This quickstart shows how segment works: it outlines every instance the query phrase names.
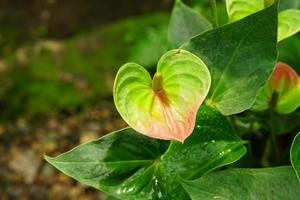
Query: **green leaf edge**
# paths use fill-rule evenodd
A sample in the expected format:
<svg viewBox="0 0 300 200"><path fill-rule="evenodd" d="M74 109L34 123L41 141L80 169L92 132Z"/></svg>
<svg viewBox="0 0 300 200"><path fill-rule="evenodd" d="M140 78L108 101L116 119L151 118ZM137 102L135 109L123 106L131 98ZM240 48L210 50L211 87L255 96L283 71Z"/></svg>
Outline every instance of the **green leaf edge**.
<svg viewBox="0 0 300 200"><path fill-rule="evenodd" d="M300 183L300 171L299 173L296 169L296 164L294 163L294 159L292 159L293 156L292 155L295 148L298 148L294 146L296 141L296 140L300 140L300 131L294 138L291 146L290 155L290 160L294 170L299 181ZM298 147L299 149L300 147L300 146Z"/></svg>

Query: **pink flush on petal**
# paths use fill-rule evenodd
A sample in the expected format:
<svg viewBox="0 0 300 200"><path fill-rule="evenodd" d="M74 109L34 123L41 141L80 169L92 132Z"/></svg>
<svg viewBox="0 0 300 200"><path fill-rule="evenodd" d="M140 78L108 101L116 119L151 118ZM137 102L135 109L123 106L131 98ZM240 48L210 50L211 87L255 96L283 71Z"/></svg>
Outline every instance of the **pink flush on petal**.
<svg viewBox="0 0 300 200"><path fill-rule="evenodd" d="M272 89L278 92L284 92L282 91L287 90L291 87L292 87L296 86L299 82L299 78L297 72L296 72L288 65L281 62L277 63L276 67L272 75L269 83L270 83Z"/></svg>
<svg viewBox="0 0 300 200"><path fill-rule="evenodd" d="M119 70L116 77L114 87L114 100L116 107L123 118L134 130L150 137L167 140L176 140L182 142L192 133L195 125L196 114L200 106L207 95L210 87L211 79L210 74L206 66L201 59L191 53L184 50L174 49L164 54L159 61L155 75L151 78L150 74L140 65L133 63L128 63L122 66Z"/></svg>

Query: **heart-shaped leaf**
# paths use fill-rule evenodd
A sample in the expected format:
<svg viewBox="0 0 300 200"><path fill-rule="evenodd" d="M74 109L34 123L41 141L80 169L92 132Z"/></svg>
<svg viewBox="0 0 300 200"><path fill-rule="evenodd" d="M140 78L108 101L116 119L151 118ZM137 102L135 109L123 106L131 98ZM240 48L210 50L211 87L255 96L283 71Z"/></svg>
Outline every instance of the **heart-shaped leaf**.
<svg viewBox="0 0 300 200"><path fill-rule="evenodd" d="M184 144L176 141L171 142L167 141L150 138L136 132L132 129L128 128L111 133L99 139L79 146L55 158L45 157L48 162L64 173L83 183L101 190L113 196L123 200L152 199L165 199L188 200L190 199L186 192L178 182L183 179L190 180L201 177L204 174L218 167L224 166L237 160L243 156L247 151L239 137L235 135L227 119L217 111L204 105L200 109L197 115L196 127L191 135Z"/></svg>
<svg viewBox="0 0 300 200"><path fill-rule="evenodd" d="M228 200L248 200L252 199L267 200L280 200L284 199L295 200L299 199L300 193L300 185L292 168L290 167L273 167L275 168L252 169L232 169L211 173L195 181L187 181L183 182L183 186L186 190L193 200L209 200L213 199Z"/></svg>
<svg viewBox="0 0 300 200"><path fill-rule="evenodd" d="M298 133L295 137L292 144L290 154L290 159L293 167L296 173L299 180L300 182L300 133Z"/></svg>
<svg viewBox="0 0 300 200"><path fill-rule="evenodd" d="M191 8L187 6L180 0L176 0L175 4L172 11L169 28L169 40L172 45L177 48L189 39L194 36L212 28L212 24L204 17L195 11Z"/></svg>
<svg viewBox="0 0 300 200"><path fill-rule="evenodd" d="M277 3L270 7L247 17L237 22L226 25L203 33L193 38L181 47L195 54L202 59L209 68L212 78L212 85L207 103L216 106L223 114L228 115L241 112L251 107L255 99L256 94L260 88L266 81L276 63L277 57Z"/></svg>
<svg viewBox="0 0 300 200"><path fill-rule="evenodd" d="M227 13L231 22L239 20L247 16L259 11L263 9L265 5L263 0L226 0ZM288 9L280 12L279 11L278 20L278 41L280 41L289 37L300 31L300 10L294 9ZM282 4L282 6L287 6L283 4Z"/></svg>
<svg viewBox="0 0 300 200"><path fill-rule="evenodd" d="M270 108L275 109L276 112L285 114L290 113L297 109L300 105L300 79L298 75L289 65L282 63L278 63L276 66L274 71L271 76L267 82L260 90L257 95L255 103L252 109L257 111L261 111Z"/></svg>
<svg viewBox="0 0 300 200"><path fill-rule="evenodd" d="M210 84L210 74L204 63L196 56L184 50L171 50L162 56L158 64L157 71L152 80L148 72L140 65L133 63L129 63L122 66L119 70L116 77L114 87L114 99L116 107L123 118L132 128L141 133L156 138L170 140L174 139L182 142L192 133L195 123L196 114L198 109L204 100L209 90Z"/></svg>

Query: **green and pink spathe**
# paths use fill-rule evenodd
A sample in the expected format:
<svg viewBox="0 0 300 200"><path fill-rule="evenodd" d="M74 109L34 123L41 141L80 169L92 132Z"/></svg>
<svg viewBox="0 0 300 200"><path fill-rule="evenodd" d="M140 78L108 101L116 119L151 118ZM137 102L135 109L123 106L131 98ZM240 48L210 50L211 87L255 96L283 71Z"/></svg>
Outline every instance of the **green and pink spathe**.
<svg viewBox="0 0 300 200"><path fill-rule="evenodd" d="M146 68L134 63L127 63L120 68L117 74L114 85L114 101L117 109L123 118L132 128L141 133L148 136L160 139L169 140L176 140L183 142L192 132L195 125L195 120L197 111L207 95L210 87L211 79L210 74L206 66L200 58L185 50L175 49L164 54L160 59L157 66L157 71L152 79Z"/></svg>
<svg viewBox="0 0 300 200"><path fill-rule="evenodd" d="M300 105L300 79L298 75L289 65L279 62L276 66L271 76L263 88L259 92L257 96L256 101L253 108L258 111L266 109L272 107L276 112L284 114L292 112L297 109Z"/></svg>

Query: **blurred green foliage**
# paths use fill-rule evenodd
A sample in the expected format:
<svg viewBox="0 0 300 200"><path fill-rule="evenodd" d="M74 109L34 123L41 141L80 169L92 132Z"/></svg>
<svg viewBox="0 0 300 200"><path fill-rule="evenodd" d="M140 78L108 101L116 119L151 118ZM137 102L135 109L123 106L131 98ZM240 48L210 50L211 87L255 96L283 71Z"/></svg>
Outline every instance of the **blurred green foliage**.
<svg viewBox="0 0 300 200"><path fill-rule="evenodd" d="M298 34L291 37L279 43L279 61L282 61L289 64L300 74L300 59L299 61L300 53L300 35L298 32Z"/></svg>
<svg viewBox="0 0 300 200"><path fill-rule="evenodd" d="M101 101L112 100L111 94L114 77L117 70L122 64L130 61L138 63L150 69L154 69L159 57L170 48L167 37L169 18L169 14L158 13L149 15L120 20L105 26L84 32L65 40L45 40L37 39L35 43L22 44L15 52L5 53L0 61L0 120L8 120L20 117L32 118L38 115L43 115L60 111L74 111L96 105ZM298 59L300 55L300 38L299 34L283 41L279 45L280 60L289 64L300 73L300 63ZM209 1L185 0L186 3L210 19L210 8ZM15 26L15 23L8 23L8 26L1 28L1 34L9 32L7 40L14 41L17 46L21 32L16 31L10 26ZM226 24L228 20L224 1L217 1L218 15L220 24ZM295 7L295 1L286 0L281 2L281 7ZM41 28L38 32L44 33L46 29Z"/></svg>
<svg viewBox="0 0 300 200"><path fill-rule="evenodd" d="M66 40L58 41L40 41L34 44L21 47L14 53L6 56L1 63L6 67L0 74L0 83L2 86L0 90L0 109L1 120L5 120L13 119L20 116L30 118L39 115L56 112L60 110L66 110L70 111L78 109L83 109L106 98L110 98L115 73L122 63L129 61L134 61L150 67L155 64L158 58L168 49L167 36L168 16L164 14L154 14L150 15L118 21L112 24L96 30L82 34Z"/></svg>

